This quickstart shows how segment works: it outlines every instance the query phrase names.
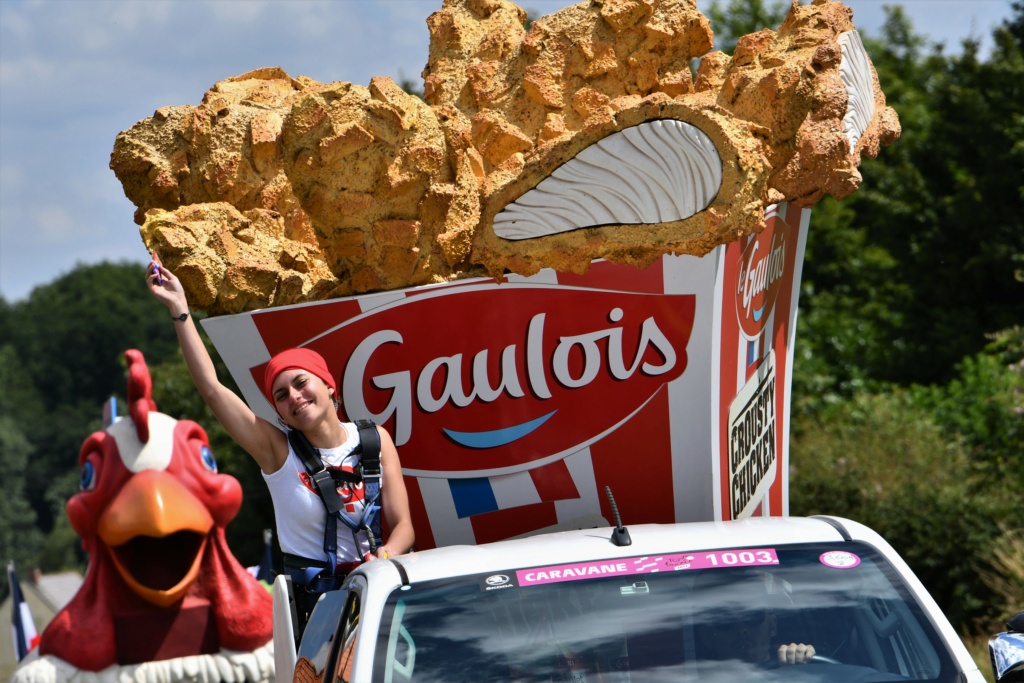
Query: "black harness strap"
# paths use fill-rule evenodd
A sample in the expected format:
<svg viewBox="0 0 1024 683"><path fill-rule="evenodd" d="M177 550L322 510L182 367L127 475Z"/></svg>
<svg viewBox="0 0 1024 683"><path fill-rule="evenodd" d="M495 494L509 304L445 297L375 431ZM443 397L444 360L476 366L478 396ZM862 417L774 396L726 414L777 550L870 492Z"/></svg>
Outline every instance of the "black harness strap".
<svg viewBox="0 0 1024 683"><path fill-rule="evenodd" d="M327 470L319 454L319 450L312 446L307 437L301 432L297 430L288 430L287 435L292 448L301 459L329 513L332 514L339 511L343 504L337 490L338 486L344 483L356 484L362 481L360 474L337 469Z"/></svg>
<svg viewBox="0 0 1024 683"><path fill-rule="evenodd" d="M381 472L380 457L381 447L380 436L373 422L365 419L355 420L360 442L361 458L361 470L364 488L364 512L360 527L366 532L368 538L370 553L375 554L377 550L377 542L382 539L380 520L380 486Z"/></svg>
<svg viewBox="0 0 1024 683"><path fill-rule="evenodd" d="M357 531L366 531L371 553L375 553L380 536L379 503L381 469L380 464L380 440L374 422L367 420L356 420L360 444L352 452L360 455L359 473L352 473L339 469L327 469L318 451L300 430L289 430L287 434L290 445L302 461L327 511L324 546L331 573L335 573L337 558L337 520L341 519L352 530L355 546L359 546ZM354 524L341 514L344 503L336 488L344 483L357 484L361 482L364 487L364 511L359 524Z"/></svg>
<svg viewBox="0 0 1024 683"><path fill-rule="evenodd" d="M380 463L380 437L375 425L371 420L361 419L355 421L360 441L362 473L363 478L380 477L381 472Z"/></svg>

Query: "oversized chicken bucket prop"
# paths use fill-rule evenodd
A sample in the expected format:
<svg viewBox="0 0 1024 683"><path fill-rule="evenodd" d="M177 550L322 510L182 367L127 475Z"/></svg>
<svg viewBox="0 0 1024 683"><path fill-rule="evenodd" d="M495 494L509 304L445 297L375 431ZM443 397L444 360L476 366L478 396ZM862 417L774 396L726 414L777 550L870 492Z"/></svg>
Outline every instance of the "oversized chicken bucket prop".
<svg viewBox="0 0 1024 683"><path fill-rule="evenodd" d="M788 513L788 430L793 347L799 285L809 212L784 205L767 209L768 227L759 234L720 247L703 257L667 255L646 270L599 261L584 276L545 270L533 276L469 280L211 318L202 323L251 407L271 422L278 418L259 388L265 364L276 351L304 345L323 354L339 382L344 419L369 418L389 429L399 449L411 501L419 548L486 542L538 531L606 525L613 519L604 488L609 486L626 523L711 520Z"/></svg>
<svg viewBox="0 0 1024 683"><path fill-rule="evenodd" d="M850 9L837 2L793 3L780 27L740 37L732 56L712 51L713 31L692 0L584 1L529 23L525 11L508 1L447 0L426 22L432 36L421 100L380 76L367 88L344 82L324 84L265 68L217 83L197 106L163 108L118 136L111 164L135 204L144 241L182 281L193 307L211 314L203 323L251 407L269 421L278 418L259 389L264 366L277 350L305 345L324 355L341 386L343 419L371 418L390 431L400 452L420 548L495 540L545 530L611 524L610 488L625 523L712 520L787 513L788 427L796 310L809 208L827 194L840 199L858 188L860 160L897 139L900 128L854 26Z"/></svg>

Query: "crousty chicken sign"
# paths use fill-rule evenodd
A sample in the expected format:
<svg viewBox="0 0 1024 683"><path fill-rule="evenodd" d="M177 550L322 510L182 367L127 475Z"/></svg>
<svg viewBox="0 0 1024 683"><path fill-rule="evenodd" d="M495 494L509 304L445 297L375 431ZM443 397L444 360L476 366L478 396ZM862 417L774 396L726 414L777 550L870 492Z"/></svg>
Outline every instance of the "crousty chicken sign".
<svg viewBox="0 0 1024 683"><path fill-rule="evenodd" d="M491 541L541 530L606 525L613 519L603 488L610 486L625 523L713 520L788 513L787 481L789 394L798 289L809 211L772 205L763 232L720 247L705 256L666 256L645 270L598 260L584 276L545 270L532 277L507 276L503 281L476 279L210 318L202 322L249 404L263 417L276 423L276 416L258 388L269 357L290 346L306 346L324 355L340 385L343 419L369 418L389 429L400 452L420 548Z"/></svg>

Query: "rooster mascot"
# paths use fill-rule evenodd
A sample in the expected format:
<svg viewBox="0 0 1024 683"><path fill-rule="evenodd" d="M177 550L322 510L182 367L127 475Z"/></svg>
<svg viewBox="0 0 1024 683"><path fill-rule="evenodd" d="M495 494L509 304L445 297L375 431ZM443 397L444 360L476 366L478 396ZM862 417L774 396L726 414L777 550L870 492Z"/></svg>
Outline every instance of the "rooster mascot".
<svg viewBox="0 0 1024 683"><path fill-rule="evenodd" d="M87 437L78 456L81 473L80 492L69 500L66 511L91 560L81 589L43 632L37 655L24 660L12 677L12 683L113 683L127 680L143 683L190 681L244 683L273 681L272 602L269 592L240 565L227 546L224 527L236 516L242 501L241 486L235 478L219 473L204 430L196 422L175 419L156 411L149 372L141 352L132 349L125 353L128 363L128 416Z"/></svg>

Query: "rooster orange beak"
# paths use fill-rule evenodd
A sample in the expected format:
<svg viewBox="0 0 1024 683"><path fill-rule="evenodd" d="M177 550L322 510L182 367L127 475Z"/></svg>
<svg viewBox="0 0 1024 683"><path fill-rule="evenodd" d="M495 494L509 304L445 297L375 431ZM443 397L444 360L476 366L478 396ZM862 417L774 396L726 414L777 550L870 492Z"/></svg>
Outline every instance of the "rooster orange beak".
<svg viewBox="0 0 1024 683"><path fill-rule="evenodd" d="M163 471L149 470L135 474L101 515L97 535L110 549L115 566L129 588L145 600L160 607L170 606L181 599L198 574L208 535L213 526L213 519L204 505L174 477Z"/></svg>

